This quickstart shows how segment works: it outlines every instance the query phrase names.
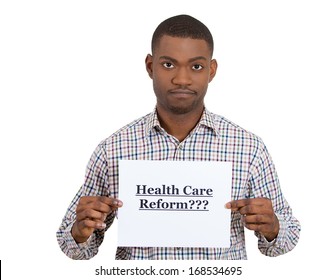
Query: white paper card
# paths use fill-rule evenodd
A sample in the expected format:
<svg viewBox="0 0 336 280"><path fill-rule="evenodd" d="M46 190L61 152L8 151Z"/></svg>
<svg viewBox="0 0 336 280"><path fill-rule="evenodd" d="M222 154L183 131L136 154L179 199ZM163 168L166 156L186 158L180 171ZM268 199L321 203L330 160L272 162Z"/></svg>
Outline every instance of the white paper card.
<svg viewBox="0 0 336 280"><path fill-rule="evenodd" d="M119 160L119 199L123 201L123 206L118 211L118 246L145 247L216 247L225 248L230 246L230 227L231 211L224 207L225 203L231 201L232 164L227 162L187 161L153 161Z"/></svg>

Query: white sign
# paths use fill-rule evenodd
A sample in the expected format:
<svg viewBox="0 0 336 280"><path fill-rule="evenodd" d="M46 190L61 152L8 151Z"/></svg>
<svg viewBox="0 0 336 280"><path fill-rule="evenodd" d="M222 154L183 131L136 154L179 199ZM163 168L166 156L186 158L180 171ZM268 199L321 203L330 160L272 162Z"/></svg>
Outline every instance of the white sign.
<svg viewBox="0 0 336 280"><path fill-rule="evenodd" d="M225 248L230 246L230 223L231 211L224 207L225 203L231 201L232 164L227 162L187 161L153 161L119 160L119 199L123 202L123 206L118 211L118 246L145 247L216 247Z"/></svg>

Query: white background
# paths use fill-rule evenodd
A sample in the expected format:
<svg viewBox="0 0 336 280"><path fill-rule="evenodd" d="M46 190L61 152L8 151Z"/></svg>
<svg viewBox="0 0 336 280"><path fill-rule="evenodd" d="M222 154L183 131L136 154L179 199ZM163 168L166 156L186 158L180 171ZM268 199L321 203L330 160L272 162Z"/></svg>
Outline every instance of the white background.
<svg viewBox="0 0 336 280"><path fill-rule="evenodd" d="M82 183L87 162L97 144L122 126L153 110L155 103L151 82L145 71L144 62L146 54L150 52L150 39L155 27L165 18L182 13L187 13L203 21L212 32L215 40L215 57L220 65L217 74L209 89L205 104L212 111L225 116L241 126L261 136L270 151L278 171L283 192L301 223L302 231L299 243L291 253L275 258L264 257L256 248L256 239L251 232L247 232L248 261L237 263L245 268L245 276L240 278L281 279L285 277L322 277L333 274L335 243L334 201L335 177L335 119L334 104L336 68L335 16L336 12L334 1L299 1L295 0L269 1L96 1L17 1L0 1L0 104L1 138L0 255L3 279L68 279L72 278L94 279L94 269L102 265L106 267L120 266L127 267L144 266L145 262L114 262L117 223L108 233L98 255L88 262L76 262L69 259L61 252L56 241L56 232L68 205ZM189 262L153 262L158 266L188 268ZM192 262L191 265L232 265L236 262Z"/></svg>

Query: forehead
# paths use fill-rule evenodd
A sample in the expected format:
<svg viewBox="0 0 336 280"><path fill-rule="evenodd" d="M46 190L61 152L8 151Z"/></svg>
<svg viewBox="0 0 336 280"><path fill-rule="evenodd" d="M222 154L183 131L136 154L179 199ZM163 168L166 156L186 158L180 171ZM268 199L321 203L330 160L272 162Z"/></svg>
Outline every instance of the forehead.
<svg viewBox="0 0 336 280"><path fill-rule="evenodd" d="M192 57L203 56L210 59L211 53L208 45L206 41L201 39L183 38L164 35L161 38L155 48L153 55L158 56L172 56L170 57L185 56Z"/></svg>

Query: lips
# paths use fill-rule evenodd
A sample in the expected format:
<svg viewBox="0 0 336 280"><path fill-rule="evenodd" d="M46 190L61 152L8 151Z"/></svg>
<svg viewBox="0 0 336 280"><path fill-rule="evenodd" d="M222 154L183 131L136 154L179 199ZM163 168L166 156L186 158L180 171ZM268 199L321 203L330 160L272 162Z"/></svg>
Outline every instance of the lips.
<svg viewBox="0 0 336 280"><path fill-rule="evenodd" d="M180 96L182 96L180 97L194 95L197 93L193 91L188 89L173 89L175 90L170 90L169 93L173 95Z"/></svg>

